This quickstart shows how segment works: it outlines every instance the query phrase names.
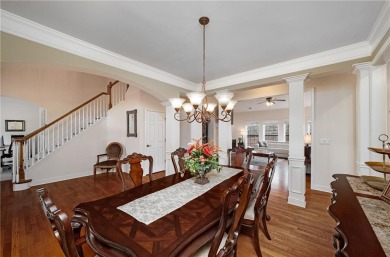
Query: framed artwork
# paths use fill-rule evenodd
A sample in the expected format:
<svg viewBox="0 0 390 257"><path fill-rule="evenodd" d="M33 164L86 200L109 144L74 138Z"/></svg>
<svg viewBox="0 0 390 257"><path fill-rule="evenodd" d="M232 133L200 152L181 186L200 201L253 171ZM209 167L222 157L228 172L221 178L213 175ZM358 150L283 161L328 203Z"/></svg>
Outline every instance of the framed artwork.
<svg viewBox="0 0 390 257"><path fill-rule="evenodd" d="M5 120L5 131L25 131L25 121L23 120Z"/></svg>
<svg viewBox="0 0 390 257"><path fill-rule="evenodd" d="M137 137L137 109L131 111L127 111L127 137Z"/></svg>
<svg viewBox="0 0 390 257"><path fill-rule="evenodd" d="M390 180L389 180L387 185L383 191L381 198L389 204L390 204Z"/></svg>

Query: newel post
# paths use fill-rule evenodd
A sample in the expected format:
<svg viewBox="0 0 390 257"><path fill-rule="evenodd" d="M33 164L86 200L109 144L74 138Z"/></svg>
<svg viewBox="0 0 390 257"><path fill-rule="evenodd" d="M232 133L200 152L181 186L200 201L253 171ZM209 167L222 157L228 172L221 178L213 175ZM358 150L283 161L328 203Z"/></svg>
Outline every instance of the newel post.
<svg viewBox="0 0 390 257"><path fill-rule="evenodd" d="M112 88L114 84L110 82L107 86L107 93L109 97L109 103L108 108L111 109L112 107L112 96L111 91L112 93Z"/></svg>
<svg viewBox="0 0 390 257"><path fill-rule="evenodd" d="M19 152L18 156L15 157L19 159L18 168L19 169L13 169L18 171L17 172L18 178L14 181L13 186L13 191L17 191L24 190L30 188L30 183L33 179L27 179L26 181L25 175L24 164L23 159L24 161L23 150L25 139L25 138L20 138L22 139L15 139L15 145L19 144L18 148Z"/></svg>
<svg viewBox="0 0 390 257"><path fill-rule="evenodd" d="M19 143L20 148L19 149L19 173L18 171L19 177L19 182L21 182L25 181L25 174L23 162L24 157L23 154L23 147L24 143L19 141L15 140L15 142Z"/></svg>

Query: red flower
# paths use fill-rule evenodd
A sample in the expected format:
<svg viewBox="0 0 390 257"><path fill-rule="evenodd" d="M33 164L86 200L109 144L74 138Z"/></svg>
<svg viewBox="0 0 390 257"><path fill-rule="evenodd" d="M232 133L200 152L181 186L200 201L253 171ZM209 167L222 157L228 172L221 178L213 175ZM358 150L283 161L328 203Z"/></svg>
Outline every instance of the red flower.
<svg viewBox="0 0 390 257"><path fill-rule="evenodd" d="M211 157L213 154L212 150L207 146L206 145L203 149L203 153L208 157Z"/></svg>
<svg viewBox="0 0 390 257"><path fill-rule="evenodd" d="M187 150L186 152L189 153L194 149L194 145L191 145Z"/></svg>

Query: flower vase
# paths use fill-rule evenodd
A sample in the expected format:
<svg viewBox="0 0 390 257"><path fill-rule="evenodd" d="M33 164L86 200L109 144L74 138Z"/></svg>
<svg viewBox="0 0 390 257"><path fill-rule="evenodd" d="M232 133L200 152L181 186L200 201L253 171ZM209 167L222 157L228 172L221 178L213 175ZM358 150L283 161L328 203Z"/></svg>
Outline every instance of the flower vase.
<svg viewBox="0 0 390 257"><path fill-rule="evenodd" d="M195 183L203 185L208 183L210 182L208 178L207 179L206 174L211 170L199 170L196 177Z"/></svg>

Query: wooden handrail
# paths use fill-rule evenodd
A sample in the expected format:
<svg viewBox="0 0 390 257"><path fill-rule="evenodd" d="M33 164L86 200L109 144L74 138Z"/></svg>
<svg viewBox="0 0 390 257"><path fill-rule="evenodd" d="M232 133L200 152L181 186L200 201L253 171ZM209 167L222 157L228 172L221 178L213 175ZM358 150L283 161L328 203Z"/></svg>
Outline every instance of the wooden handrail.
<svg viewBox="0 0 390 257"><path fill-rule="evenodd" d="M115 82L110 82L107 86L107 92L103 92L94 97L82 104L71 110L55 120L39 129L31 133L24 137L14 139L15 143L19 143L20 144L19 155L18 157L19 161L19 183L25 183L31 181L31 179L26 181L25 176L23 161L24 160L23 153L23 143L27 140L33 137L48 128L65 118L71 114L79 110L83 107L100 97L104 95L108 95L109 97L109 108L110 110L112 106L111 99L112 97L111 92L111 88L120 81L116 80ZM128 84L127 87L128 89Z"/></svg>
<svg viewBox="0 0 390 257"><path fill-rule="evenodd" d="M33 132L29 134L24 137L19 138L15 138L14 141L19 142L23 142L32 137L56 123L72 113L80 109L94 100L98 98L103 95L109 95L105 92L103 92L92 98L86 102L78 106L60 117L48 124Z"/></svg>
<svg viewBox="0 0 390 257"><path fill-rule="evenodd" d="M107 92L109 96L109 101L108 108L111 109L112 107L112 99L111 95L112 97L111 91L112 87L119 82L117 79L116 81L112 83L111 81L107 86Z"/></svg>

